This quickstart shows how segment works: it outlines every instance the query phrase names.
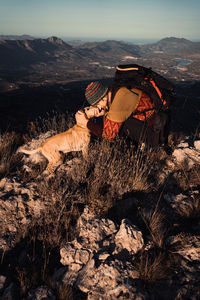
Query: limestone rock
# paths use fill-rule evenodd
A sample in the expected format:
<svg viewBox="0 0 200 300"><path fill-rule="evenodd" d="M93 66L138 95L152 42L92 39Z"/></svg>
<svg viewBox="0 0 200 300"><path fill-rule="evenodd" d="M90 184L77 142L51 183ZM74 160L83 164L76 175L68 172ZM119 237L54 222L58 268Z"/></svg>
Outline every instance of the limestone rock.
<svg viewBox="0 0 200 300"><path fill-rule="evenodd" d="M116 231L116 227L113 221L112 221L108 219L97 219L92 215L89 213L87 206L83 213L79 219L77 223L77 227L79 231L79 237L82 241L82 243L85 246L89 245L90 249L98 249L99 247L99 243L104 239L110 235L115 233Z"/></svg>
<svg viewBox="0 0 200 300"><path fill-rule="evenodd" d="M38 198L37 199L36 184L34 183L29 183L22 185L20 181L16 176L11 178L7 177L0 180L0 199L1 197L0 206L0 226L1 230L0 235L0 248L4 251L9 249L15 245L17 241L16 238L20 238L24 236L28 229L29 224L31 223L33 218L39 218L42 211L45 207L44 203Z"/></svg>
<svg viewBox="0 0 200 300"><path fill-rule="evenodd" d="M194 146L196 150L200 151L200 140L196 140L195 142L194 140Z"/></svg>
<svg viewBox="0 0 200 300"><path fill-rule="evenodd" d="M79 273L76 282L77 285L80 290L90 295L89 299L116 299L120 294L124 294L131 295L132 289L131 283L133 279L130 275L133 268L128 263L123 265L122 261L116 259L113 261L104 262L97 267L95 265L95 261L93 258Z"/></svg>
<svg viewBox="0 0 200 300"><path fill-rule="evenodd" d="M73 243L70 243L61 248L60 252L61 258L61 263L64 265L69 265L73 263L74 264L81 265L86 264L89 260L91 251L83 248L81 249L77 249Z"/></svg>
<svg viewBox="0 0 200 300"><path fill-rule="evenodd" d="M61 264L68 266L68 268L62 279L63 283L73 283L83 292L88 294L88 299L117 299L121 294L121 296L125 295L131 299L135 299L133 297L135 291L132 285L132 281L136 278L138 278L138 274L134 269L133 265L127 259L127 255L130 257L144 246L144 243L141 231L127 219L122 220L120 227L117 229L116 225L109 219L96 219L88 213L87 208L78 221L78 225L80 230L78 238L62 247L60 251L61 259ZM125 256L123 250L127 251Z"/></svg>
<svg viewBox="0 0 200 300"><path fill-rule="evenodd" d="M200 237L198 236L192 236L191 239L188 240L184 246L185 247L183 247L176 251L182 256L187 260L192 262L193 261L200 261ZM172 244L177 242L177 237L170 237L170 243Z"/></svg>
<svg viewBox="0 0 200 300"><path fill-rule="evenodd" d="M195 164L199 164L200 162L200 154L199 149L200 141L194 141L194 147L189 147L189 144L186 142L182 141L177 147L172 154L172 155L178 163L182 163L185 162L187 163L189 168L192 168Z"/></svg>
<svg viewBox="0 0 200 300"><path fill-rule="evenodd" d="M132 254L136 253L144 246L144 242L143 237L141 231L128 220L127 219L123 219L119 230L115 236L115 241L117 248L122 249L126 249Z"/></svg>

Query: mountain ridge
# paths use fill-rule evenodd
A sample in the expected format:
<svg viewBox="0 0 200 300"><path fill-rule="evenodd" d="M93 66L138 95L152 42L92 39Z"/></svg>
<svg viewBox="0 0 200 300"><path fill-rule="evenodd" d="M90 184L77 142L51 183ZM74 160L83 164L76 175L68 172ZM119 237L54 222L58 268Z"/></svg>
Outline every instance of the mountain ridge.
<svg viewBox="0 0 200 300"><path fill-rule="evenodd" d="M52 36L45 39L39 38L31 40L0 40L0 70L2 78L17 79L27 80L27 74L32 81L37 82L64 80L77 80L89 78L100 78L113 76L113 70L116 65L120 64L137 63L154 69L158 72L163 72L163 74L169 76L173 75L176 78L180 78L183 74L176 73L174 69L179 68L174 59L177 57L191 61L191 71L195 73L197 79L198 73L200 46L200 42L193 42L186 39L170 37L162 39L156 43L152 44L140 45L132 44L121 41L111 40L100 42L89 42L79 45L71 45L56 36Z"/></svg>

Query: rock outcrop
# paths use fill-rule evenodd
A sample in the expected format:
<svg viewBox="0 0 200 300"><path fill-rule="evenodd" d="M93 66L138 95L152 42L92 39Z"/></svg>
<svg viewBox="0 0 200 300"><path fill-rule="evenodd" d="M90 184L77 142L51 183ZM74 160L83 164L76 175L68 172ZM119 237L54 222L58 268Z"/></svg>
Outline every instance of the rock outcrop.
<svg viewBox="0 0 200 300"><path fill-rule="evenodd" d="M91 213L87 205L77 222L76 229L78 233L74 239L60 248L60 261L63 267L55 271L51 278L55 285L72 285L87 295L87 299L92 300L100 299L104 300L125 299L154 299L144 285L138 283L142 278L134 264L135 257L143 251L147 252L155 247L150 237L139 227L134 224L134 220L122 217L120 222L116 222L110 218L98 218ZM199 288L200 242L199 236L200 230L199 213L199 191L197 187L190 190L180 192L176 194L173 190L163 192L163 200L166 204L165 210L168 214L173 227L176 228L177 217L182 220L184 216L189 219L191 213L195 221L190 226L191 231L179 248L174 247L181 241L178 235L168 236L165 241L166 247L171 247L171 251L179 256L179 269L167 278L164 283L160 281L161 287L157 287L158 298L163 299L163 295L173 289L173 299L177 300L188 299L198 300L200 296ZM27 234L30 224L35 220L39 219L50 203L41 200L37 187L38 182L31 181L22 183L20 178L16 175L0 179L0 225L1 229L0 246L2 253L13 248L19 240ZM190 170L200 163L200 140L196 140L192 144L185 140L180 143L168 159L168 169L162 173L163 181L179 164L186 163ZM15 299L16 285L4 273L0 273L0 296L4 299ZM29 291L23 299L56 299L56 293L44 285L34 290ZM131 198L124 200L123 215L130 210L135 200ZM32 149L38 145L38 140L34 140L26 146ZM28 158L24 161L28 171ZM73 172L73 162L70 166L70 172ZM48 136L42 135L40 142ZM64 164L60 170L68 166Z"/></svg>
<svg viewBox="0 0 200 300"><path fill-rule="evenodd" d="M97 219L88 212L88 208L87 207L78 222L79 234L75 240L61 248L60 252L61 258L61 263L67 267L67 268L62 280L66 283L70 281L78 287L82 291L89 294L88 299L116 299L120 295L128 295L131 299L135 291L131 285L133 278L137 277L137 273L134 269L131 263L131 256L137 253L145 245L141 231L127 219L123 219L120 226L116 226L110 219Z"/></svg>
<svg viewBox="0 0 200 300"><path fill-rule="evenodd" d="M192 143L192 146L188 137L187 139L180 142L172 154L172 155L177 163L187 163L188 167L191 168L196 164L198 165L200 161L200 140L197 140Z"/></svg>

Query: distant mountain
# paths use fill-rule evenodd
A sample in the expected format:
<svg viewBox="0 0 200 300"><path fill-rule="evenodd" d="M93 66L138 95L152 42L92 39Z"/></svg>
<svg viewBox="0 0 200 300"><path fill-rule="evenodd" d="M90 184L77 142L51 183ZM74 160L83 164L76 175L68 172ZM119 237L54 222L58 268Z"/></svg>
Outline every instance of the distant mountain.
<svg viewBox="0 0 200 300"><path fill-rule="evenodd" d="M189 40L182 38L168 37L170 38L166 38L162 39L156 43L155 44L151 44L143 45L142 48L143 51L158 52L169 54L176 54L186 52L189 54L193 53L194 52L200 52L200 42L193 42Z"/></svg>
<svg viewBox="0 0 200 300"><path fill-rule="evenodd" d="M123 56L140 57L140 47L136 45L127 44L122 42L114 41L97 42L93 43L87 43L83 45L76 46L72 46L66 43L62 40L53 36L46 39L22 40L0 40L0 63L1 67L23 67L31 65L43 63L60 61L62 60L68 63L76 63L79 61L83 63L89 62L100 61L110 62L115 64L116 60L120 60Z"/></svg>
<svg viewBox="0 0 200 300"><path fill-rule="evenodd" d="M0 40L32 40L36 38L29 35L0 35Z"/></svg>
<svg viewBox="0 0 200 300"><path fill-rule="evenodd" d="M120 41L109 40L102 42L89 42L79 45L70 45L57 37L53 36L46 39L20 40L0 40L0 70L1 78L25 78L31 74L33 80L38 81L48 80L52 78L56 80L91 78L91 77L102 78L106 75L108 77L113 75L113 70L117 64L121 64L136 63L155 68L158 72L168 62L167 68L163 70L164 74L170 74L175 72L174 69L177 63L173 60L178 56L188 59L188 55L197 57L200 52L200 42L192 42L188 40L171 37L163 39L154 44L138 45L127 43ZM195 65L196 69L198 65L198 59Z"/></svg>
<svg viewBox="0 0 200 300"><path fill-rule="evenodd" d="M60 39L55 37L51 37L47 39L22 40L0 40L0 66L6 66L11 67L24 66L28 67L30 64L34 64L51 61L56 61L60 57L64 56L65 58L69 58L69 51L73 48L64 42Z"/></svg>
<svg viewBox="0 0 200 300"><path fill-rule="evenodd" d="M82 45L78 47L80 51L84 51L85 49L92 50L95 54L96 55L111 56L109 57L118 56L125 56L129 55L136 56L140 56L140 46L123 42L119 41L109 40L102 42L89 42Z"/></svg>

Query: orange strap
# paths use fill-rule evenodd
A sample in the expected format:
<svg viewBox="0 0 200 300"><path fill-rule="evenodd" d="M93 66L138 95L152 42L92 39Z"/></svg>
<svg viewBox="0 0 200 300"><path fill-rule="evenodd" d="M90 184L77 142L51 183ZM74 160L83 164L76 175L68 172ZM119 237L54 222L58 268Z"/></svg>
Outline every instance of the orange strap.
<svg viewBox="0 0 200 300"><path fill-rule="evenodd" d="M154 79L150 79L150 82L155 89L163 104L164 105L166 105L166 102L163 98L162 94L160 90L157 86L153 80Z"/></svg>

